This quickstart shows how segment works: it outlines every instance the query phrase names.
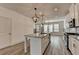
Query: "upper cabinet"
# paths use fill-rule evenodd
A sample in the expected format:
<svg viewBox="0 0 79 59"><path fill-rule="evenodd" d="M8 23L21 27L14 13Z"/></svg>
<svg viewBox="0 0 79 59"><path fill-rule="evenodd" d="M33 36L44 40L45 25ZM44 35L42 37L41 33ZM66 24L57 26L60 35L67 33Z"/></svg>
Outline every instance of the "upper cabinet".
<svg viewBox="0 0 79 59"><path fill-rule="evenodd" d="M78 26L79 26L79 4L75 4L75 25Z"/></svg>
<svg viewBox="0 0 79 59"><path fill-rule="evenodd" d="M75 26L79 26L79 16L78 18L79 14L78 16L79 11L78 13L78 6L79 8L78 4L72 4L69 10L70 13L70 17L71 19L75 18Z"/></svg>
<svg viewBox="0 0 79 59"><path fill-rule="evenodd" d="M75 3L77 4L71 4L70 9L69 7L69 12L66 17L66 21L67 23L73 19L74 17L75 19L75 26L79 26L79 4Z"/></svg>
<svg viewBox="0 0 79 59"><path fill-rule="evenodd" d="M71 19L74 18L74 4L72 4L69 9L69 18L70 20L69 21L73 20Z"/></svg>

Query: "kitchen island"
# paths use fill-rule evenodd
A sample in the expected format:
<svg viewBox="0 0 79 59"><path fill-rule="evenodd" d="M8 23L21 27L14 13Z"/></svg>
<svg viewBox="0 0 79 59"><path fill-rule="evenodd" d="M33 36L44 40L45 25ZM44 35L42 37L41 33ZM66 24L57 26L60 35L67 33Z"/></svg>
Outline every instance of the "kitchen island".
<svg viewBox="0 0 79 59"><path fill-rule="evenodd" d="M49 38L49 34L42 34L36 33L38 34L33 34L25 35L26 40L29 39L30 41L30 54L33 55L40 55L44 54L46 49L48 46L50 41Z"/></svg>

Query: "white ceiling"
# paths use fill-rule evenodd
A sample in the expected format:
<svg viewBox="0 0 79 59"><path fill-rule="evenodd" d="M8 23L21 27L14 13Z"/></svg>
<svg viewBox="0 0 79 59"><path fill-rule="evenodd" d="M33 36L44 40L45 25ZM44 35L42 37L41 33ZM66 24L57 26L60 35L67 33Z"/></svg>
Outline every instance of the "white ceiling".
<svg viewBox="0 0 79 59"><path fill-rule="evenodd" d="M39 13L40 12L41 12L45 14L45 18L50 19L54 18L52 19L56 18L60 18L63 17L68 13L69 9L69 8L71 4L67 3L3 3L1 4L0 2L0 6L10 9L24 15L31 18L34 14L34 8L37 8ZM54 8L58 8L58 11L54 11Z"/></svg>

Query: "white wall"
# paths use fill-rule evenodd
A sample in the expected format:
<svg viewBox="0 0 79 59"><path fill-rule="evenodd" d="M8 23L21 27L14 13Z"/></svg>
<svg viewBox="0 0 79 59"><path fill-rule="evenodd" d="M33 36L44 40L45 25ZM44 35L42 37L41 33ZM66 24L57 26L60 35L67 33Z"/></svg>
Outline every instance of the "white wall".
<svg viewBox="0 0 79 59"><path fill-rule="evenodd" d="M10 44L11 43L10 45L16 44L24 41L25 38L24 35L31 34L33 31L33 24L32 19L22 15L14 11L1 7L0 8L0 16L6 17L10 19L11 21L11 31L12 33L10 41L11 40Z"/></svg>

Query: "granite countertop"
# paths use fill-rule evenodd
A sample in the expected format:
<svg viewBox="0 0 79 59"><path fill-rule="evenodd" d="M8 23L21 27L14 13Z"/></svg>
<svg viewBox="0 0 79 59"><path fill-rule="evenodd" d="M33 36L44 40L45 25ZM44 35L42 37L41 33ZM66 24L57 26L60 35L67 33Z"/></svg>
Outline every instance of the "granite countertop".
<svg viewBox="0 0 79 59"><path fill-rule="evenodd" d="M79 36L79 33L70 33L67 32L64 34L73 35Z"/></svg>
<svg viewBox="0 0 79 59"><path fill-rule="evenodd" d="M78 40L79 42L79 33L69 33L67 32L63 34L70 36L68 35L70 35L74 38Z"/></svg>
<svg viewBox="0 0 79 59"><path fill-rule="evenodd" d="M33 34L23 35L26 37L31 37L38 38L42 38L46 36L48 34L42 34L36 33L38 34Z"/></svg>

